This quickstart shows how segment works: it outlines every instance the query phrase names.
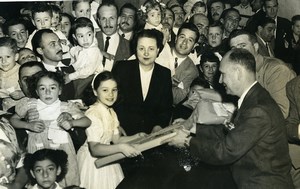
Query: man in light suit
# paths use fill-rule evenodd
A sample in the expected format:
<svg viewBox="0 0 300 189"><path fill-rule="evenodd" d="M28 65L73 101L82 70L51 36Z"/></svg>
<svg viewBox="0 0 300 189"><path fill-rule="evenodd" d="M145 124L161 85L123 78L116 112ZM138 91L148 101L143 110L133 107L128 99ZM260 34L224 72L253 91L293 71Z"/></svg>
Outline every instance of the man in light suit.
<svg viewBox="0 0 300 189"><path fill-rule="evenodd" d="M102 63L105 70L111 71L116 61L125 60L129 58L131 54L129 41L124 38L118 34L117 29L119 21L118 14L118 9L115 3L111 1L104 1L99 7L97 11L97 20L99 25L102 30L96 33L96 37L98 42L98 46L102 53L104 58Z"/></svg>
<svg viewBox="0 0 300 189"><path fill-rule="evenodd" d="M293 164L291 173L295 188L300 188L300 134L300 102L300 76L299 76L288 82L286 88L287 96L289 100L290 104L290 110L288 118L286 120L288 139L290 143L290 154L292 161Z"/></svg>
<svg viewBox="0 0 300 189"><path fill-rule="evenodd" d="M187 132L179 131L177 136L171 141L178 146L189 146L191 153L204 162L216 165L231 165L231 173L238 188L249 189L264 189L268 188L289 189L294 189L290 173L291 165L288 149L286 130L283 117L279 107L266 90L256 81L255 58L250 52L244 49L234 49L225 54L222 60L219 68L221 73L220 81L225 87L228 94L239 96L237 115L233 118L233 122L222 125L197 126L197 130L196 137L188 136Z"/></svg>
<svg viewBox="0 0 300 189"><path fill-rule="evenodd" d="M172 53L174 62L175 73L172 77L173 84L172 88L173 96L173 104L177 104L185 98L188 93L190 85L195 78L199 75L197 68L191 58L188 56L193 49L199 38L199 34L198 29L194 24L190 23L185 23L179 28L175 43L175 47L172 49Z"/></svg>

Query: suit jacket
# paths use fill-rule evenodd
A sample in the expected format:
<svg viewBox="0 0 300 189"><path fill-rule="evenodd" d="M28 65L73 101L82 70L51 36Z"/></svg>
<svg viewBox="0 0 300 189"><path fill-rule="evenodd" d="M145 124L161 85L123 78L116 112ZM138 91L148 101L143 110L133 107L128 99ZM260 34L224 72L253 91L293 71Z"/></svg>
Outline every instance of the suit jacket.
<svg viewBox="0 0 300 189"><path fill-rule="evenodd" d="M176 80L176 83L181 83L182 81L183 87L183 88L173 84L172 90L173 94L173 98L174 104L177 104L183 100L187 95L191 84L194 79L199 76L199 72L198 72L197 68L193 62L188 56L175 70L175 74L173 76L173 80Z"/></svg>
<svg viewBox="0 0 300 189"><path fill-rule="evenodd" d="M288 138L290 143L290 154L294 168L300 168L300 141L298 133L298 126L300 123L300 95L299 97L300 91L300 76L297 76L297 77L288 82L286 86L286 91L290 104L289 116L287 117L286 122Z"/></svg>
<svg viewBox="0 0 300 189"><path fill-rule="evenodd" d="M125 39L118 34L120 39L119 43L120 44L116 45L117 50L115 55L114 64L118 61L125 60L127 60L131 55L132 54L130 50L130 45L129 41ZM98 46L101 51L104 51L104 46L103 33L100 31L96 33L96 37L98 42Z"/></svg>
<svg viewBox="0 0 300 189"><path fill-rule="evenodd" d="M275 57L284 60L286 60L286 51L284 43L284 39L287 34L291 32L291 23L288 19L280 17L277 17L276 30L275 47L274 51L275 55Z"/></svg>
<svg viewBox="0 0 300 189"><path fill-rule="evenodd" d="M151 133L153 127L157 125L164 127L168 125L171 117L172 101L172 92L171 87L172 87L170 70L155 63L154 69L152 75L147 96L144 101L143 99L139 67L139 62L136 60L122 61L118 62L111 72L118 78L120 93L120 102L116 103L115 110L118 116L121 125L129 135L135 134L139 132Z"/></svg>
<svg viewBox="0 0 300 189"><path fill-rule="evenodd" d="M219 125L211 126L204 126L198 127L196 137L191 139L190 144L191 152L205 162L213 164L231 164L231 171L238 188L247 189L264 189L275 188L279 189L284 188L293 188L292 180L290 175L291 165L288 149L286 130L283 117L279 107L266 90L260 84L256 83L247 93L233 122L234 126L233 130L225 130L223 126Z"/></svg>

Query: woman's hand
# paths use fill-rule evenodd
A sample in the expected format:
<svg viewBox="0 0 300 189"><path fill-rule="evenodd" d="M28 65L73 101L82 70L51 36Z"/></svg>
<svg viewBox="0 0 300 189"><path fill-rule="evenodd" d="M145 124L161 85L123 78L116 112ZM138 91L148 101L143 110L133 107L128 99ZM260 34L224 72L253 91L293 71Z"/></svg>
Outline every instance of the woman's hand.
<svg viewBox="0 0 300 189"><path fill-rule="evenodd" d="M135 157L139 155L142 155L140 151L138 150L133 146L132 145L123 143L124 144L118 144L120 145L120 149L123 154L127 157Z"/></svg>

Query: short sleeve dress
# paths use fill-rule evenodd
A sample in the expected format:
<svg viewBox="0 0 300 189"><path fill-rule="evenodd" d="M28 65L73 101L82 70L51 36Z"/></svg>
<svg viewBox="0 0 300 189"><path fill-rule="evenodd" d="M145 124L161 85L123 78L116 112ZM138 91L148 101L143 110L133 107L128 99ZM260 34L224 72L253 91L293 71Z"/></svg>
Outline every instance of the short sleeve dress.
<svg viewBox="0 0 300 189"><path fill-rule="evenodd" d="M43 132L39 133L28 131L28 141L27 150L29 153L33 153L38 150L46 148L64 150L68 155L68 171L64 179L60 183L61 186L79 185L79 178L76 154L72 140L68 132L59 127L56 120L61 113L64 112L71 114L74 119L78 119L84 116L84 115L76 105L72 103L62 102L59 99L50 105L44 104L41 100L32 98L22 98L20 103L16 105L15 111L19 117L24 118L28 110L32 108L36 108L39 113L39 119L43 121L46 127L46 128Z"/></svg>
<svg viewBox="0 0 300 189"><path fill-rule="evenodd" d="M99 102L97 102L87 110L85 114L92 122L91 126L86 129L87 139L84 145L78 151L77 155L79 166L81 184L80 186L85 188L92 189L114 189L121 182L124 177L120 164L112 164L96 169L94 162L97 158L91 156L88 146L88 142L96 142L109 145L111 142L114 134L119 134L118 126L119 128L119 122L116 114L112 108L109 108Z"/></svg>

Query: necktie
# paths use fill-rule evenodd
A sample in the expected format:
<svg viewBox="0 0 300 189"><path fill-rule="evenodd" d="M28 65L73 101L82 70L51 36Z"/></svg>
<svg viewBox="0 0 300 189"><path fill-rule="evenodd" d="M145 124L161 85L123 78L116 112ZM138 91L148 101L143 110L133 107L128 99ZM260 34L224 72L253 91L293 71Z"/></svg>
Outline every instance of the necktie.
<svg viewBox="0 0 300 189"><path fill-rule="evenodd" d="M125 38L125 34L124 33L121 35L124 39Z"/></svg>
<svg viewBox="0 0 300 189"><path fill-rule="evenodd" d="M274 57L274 56L271 50L268 42L266 43L266 47L268 51L270 57Z"/></svg>
<svg viewBox="0 0 300 189"><path fill-rule="evenodd" d="M106 39L104 47L104 52L107 52L109 45L109 43L110 37L106 37ZM103 56L103 61L102 62L104 68L105 66L106 58L107 57Z"/></svg>
<svg viewBox="0 0 300 189"><path fill-rule="evenodd" d="M176 56L175 61L175 63L174 64L176 69L178 66L178 58Z"/></svg>

